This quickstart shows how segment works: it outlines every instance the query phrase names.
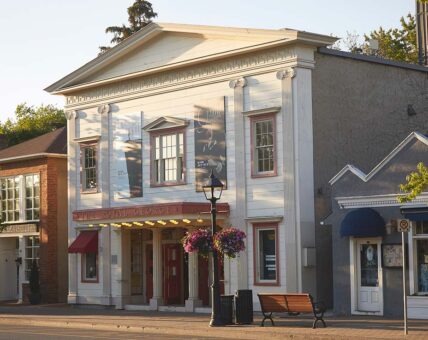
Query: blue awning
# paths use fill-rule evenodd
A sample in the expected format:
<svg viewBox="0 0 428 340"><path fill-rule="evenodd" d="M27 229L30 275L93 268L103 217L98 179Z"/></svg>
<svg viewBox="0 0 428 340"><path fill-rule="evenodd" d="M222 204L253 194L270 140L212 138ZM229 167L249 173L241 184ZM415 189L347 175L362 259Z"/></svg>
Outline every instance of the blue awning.
<svg viewBox="0 0 428 340"><path fill-rule="evenodd" d="M401 212L404 217L404 218L408 219L412 221L428 221L428 208L426 207L420 207L418 208L403 208L402 207Z"/></svg>
<svg viewBox="0 0 428 340"><path fill-rule="evenodd" d="M383 219L378 212L370 208L362 208L351 211L347 214L343 220L341 224L340 235L343 237L347 236L362 237L376 237L385 235L385 223Z"/></svg>

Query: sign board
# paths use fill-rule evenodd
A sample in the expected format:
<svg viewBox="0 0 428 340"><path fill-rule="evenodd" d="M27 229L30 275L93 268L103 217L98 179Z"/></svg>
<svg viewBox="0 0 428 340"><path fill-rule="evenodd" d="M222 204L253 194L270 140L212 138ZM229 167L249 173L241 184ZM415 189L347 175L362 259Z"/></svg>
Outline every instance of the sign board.
<svg viewBox="0 0 428 340"><path fill-rule="evenodd" d="M398 219L397 222L397 231L400 232L408 232L410 229L410 220L406 219Z"/></svg>

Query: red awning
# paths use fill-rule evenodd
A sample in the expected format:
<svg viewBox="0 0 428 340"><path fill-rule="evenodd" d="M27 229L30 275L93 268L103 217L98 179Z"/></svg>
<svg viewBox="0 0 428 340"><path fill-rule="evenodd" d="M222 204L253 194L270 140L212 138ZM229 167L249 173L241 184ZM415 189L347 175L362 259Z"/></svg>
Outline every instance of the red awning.
<svg viewBox="0 0 428 340"><path fill-rule="evenodd" d="M98 231L81 231L80 233L74 242L69 246L68 251L70 253L98 253Z"/></svg>

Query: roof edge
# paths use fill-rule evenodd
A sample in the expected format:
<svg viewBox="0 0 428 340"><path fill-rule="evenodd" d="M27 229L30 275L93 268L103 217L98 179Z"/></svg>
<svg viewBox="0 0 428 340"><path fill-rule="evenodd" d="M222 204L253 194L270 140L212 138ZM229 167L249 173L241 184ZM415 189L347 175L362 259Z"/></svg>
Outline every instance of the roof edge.
<svg viewBox="0 0 428 340"><path fill-rule="evenodd" d="M67 158L67 154L49 153L36 153L38 154L26 155L22 156L12 157L1 159L0 160L0 164L3 163L9 163L17 161L21 161L40 158L45 158L49 157L54 158Z"/></svg>

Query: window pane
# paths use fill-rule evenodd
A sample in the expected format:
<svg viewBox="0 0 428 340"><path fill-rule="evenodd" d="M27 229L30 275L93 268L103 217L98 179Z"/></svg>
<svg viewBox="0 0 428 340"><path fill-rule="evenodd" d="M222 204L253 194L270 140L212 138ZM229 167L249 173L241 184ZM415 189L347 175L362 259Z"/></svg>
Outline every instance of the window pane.
<svg viewBox="0 0 428 340"><path fill-rule="evenodd" d="M362 244L360 251L360 261L361 263L360 268L361 286L368 287L378 287L378 259L377 252L378 254L377 244Z"/></svg>
<svg viewBox="0 0 428 340"><path fill-rule="evenodd" d="M85 254L85 278L88 279L96 279L97 275L97 271L96 264L97 254L95 253L89 253Z"/></svg>
<svg viewBox="0 0 428 340"><path fill-rule="evenodd" d="M416 241L417 247L417 261L418 281L418 291L428 293L428 239L425 239Z"/></svg>
<svg viewBox="0 0 428 340"><path fill-rule="evenodd" d="M276 235L274 229L269 229L265 230L258 230L259 254L259 276L260 280L276 280L277 265L276 260Z"/></svg>

